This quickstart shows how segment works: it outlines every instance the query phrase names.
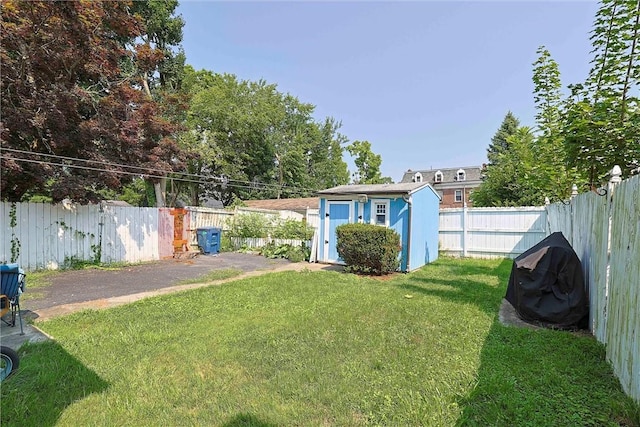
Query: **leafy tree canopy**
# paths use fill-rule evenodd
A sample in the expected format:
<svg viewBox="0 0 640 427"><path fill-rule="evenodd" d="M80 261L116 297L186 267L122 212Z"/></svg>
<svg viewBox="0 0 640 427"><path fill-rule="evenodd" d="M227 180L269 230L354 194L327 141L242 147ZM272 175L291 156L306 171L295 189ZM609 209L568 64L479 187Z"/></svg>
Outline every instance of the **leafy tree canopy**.
<svg viewBox="0 0 640 427"><path fill-rule="evenodd" d="M198 156L189 161L189 172L199 176L211 176L210 181L189 184L187 192L191 204L199 204L202 197L214 197L226 203L234 199L296 197L309 195L316 190L348 181L347 166L342 159L342 146L347 140L337 132L341 124L328 117L323 123L316 123L312 116L315 106L301 102L295 96L280 93L275 85L264 82L239 81L233 74L217 74L206 70L196 71L187 66L184 85L191 95L187 121L188 130L182 137L183 145Z"/></svg>
<svg viewBox="0 0 640 427"><path fill-rule="evenodd" d="M389 177L382 177L380 169L382 159L380 155L376 154L372 151L370 142L366 141L355 141L346 147L347 151L354 157L354 162L358 170L353 175L354 182L360 184L370 184L393 183L392 179Z"/></svg>
<svg viewBox="0 0 640 427"><path fill-rule="evenodd" d="M177 126L166 117L163 105L147 97L140 89L140 74L152 74L162 62L164 55L161 49L138 42L147 36L144 23L140 16L133 13L132 3L123 1L29 2L8 0L1 3L2 18L0 38L2 113L2 126L0 136L2 147L2 178L0 191L4 200L19 201L33 194L48 194L55 202L67 197L80 201L96 201L104 189L118 189L138 175L158 176L181 167L182 157L173 137Z"/></svg>

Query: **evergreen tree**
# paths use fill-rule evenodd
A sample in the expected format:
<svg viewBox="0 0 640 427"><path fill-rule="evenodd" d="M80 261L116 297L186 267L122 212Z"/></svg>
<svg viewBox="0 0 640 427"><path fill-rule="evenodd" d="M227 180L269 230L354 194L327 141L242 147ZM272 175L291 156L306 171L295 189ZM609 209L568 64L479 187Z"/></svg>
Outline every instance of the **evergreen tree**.
<svg viewBox="0 0 640 427"><path fill-rule="evenodd" d="M483 171L483 184L472 193L471 197L475 206L502 206L509 205L519 197L513 193L514 188L513 184L516 178L512 170L510 171L506 164L510 162L512 157L511 150L511 138L515 135L519 128L519 121L509 110L500 126L491 140L487 153L488 162Z"/></svg>
<svg viewBox="0 0 640 427"><path fill-rule="evenodd" d="M509 149L508 141L508 137L514 134L520 125L519 120L515 117L511 111L508 111L500 127L494 136L492 137L491 142L487 151L487 157L490 164L494 163L498 158L501 153L503 153Z"/></svg>

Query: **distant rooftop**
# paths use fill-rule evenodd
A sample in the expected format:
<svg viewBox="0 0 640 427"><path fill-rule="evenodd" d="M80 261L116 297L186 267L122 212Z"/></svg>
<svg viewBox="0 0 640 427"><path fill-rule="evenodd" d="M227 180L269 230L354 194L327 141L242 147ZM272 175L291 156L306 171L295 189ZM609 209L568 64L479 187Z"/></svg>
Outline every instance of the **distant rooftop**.
<svg viewBox="0 0 640 427"><path fill-rule="evenodd" d="M433 184L438 182L435 181L435 176L438 171L442 173L442 183L457 182L458 171L463 170L465 173L465 181L481 181L482 170L482 166L467 166L465 167L443 168L438 169L416 170L412 170L410 169L405 172L401 181L402 183L413 182L416 173L419 173L422 177L422 182L425 182Z"/></svg>
<svg viewBox="0 0 640 427"><path fill-rule="evenodd" d="M310 197L306 198L275 199L251 200L243 201L248 207L272 210L304 210L308 208L313 209L318 209L319 205L319 197Z"/></svg>

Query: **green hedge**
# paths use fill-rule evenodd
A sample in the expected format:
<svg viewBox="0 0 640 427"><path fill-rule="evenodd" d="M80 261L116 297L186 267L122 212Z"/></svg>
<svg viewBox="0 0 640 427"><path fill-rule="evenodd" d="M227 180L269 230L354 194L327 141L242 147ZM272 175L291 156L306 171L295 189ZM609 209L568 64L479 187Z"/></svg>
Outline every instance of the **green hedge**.
<svg viewBox="0 0 640 427"><path fill-rule="evenodd" d="M369 224L344 224L336 228L337 238L337 252L347 265L347 270L352 272L381 275L397 271L400 264L399 258L401 248L399 235L392 229Z"/></svg>

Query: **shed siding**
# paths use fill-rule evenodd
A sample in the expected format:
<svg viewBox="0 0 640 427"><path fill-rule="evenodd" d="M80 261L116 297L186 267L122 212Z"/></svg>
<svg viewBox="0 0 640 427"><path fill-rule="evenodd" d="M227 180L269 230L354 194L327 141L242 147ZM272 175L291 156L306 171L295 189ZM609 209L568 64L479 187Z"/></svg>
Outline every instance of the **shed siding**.
<svg viewBox="0 0 640 427"><path fill-rule="evenodd" d="M439 200L435 196L430 189L427 188L412 195L411 220L411 237L409 270L414 270L428 263L435 261L438 257L439 225Z"/></svg>
<svg viewBox="0 0 640 427"><path fill-rule="evenodd" d="M412 196L413 206L410 210L408 204L401 195L389 197L381 197L374 194L369 194L366 203L357 202L358 195L354 194L351 203L350 223L358 222L371 223L375 215L373 208L375 202L388 202L388 226L400 236L401 253L400 270L404 272L417 269L430 262L436 260L438 255L439 199L437 195L431 187L427 186L416 191ZM331 201L331 195L327 197L321 197L319 202L320 224L318 235L318 261L323 262L331 262L326 253L323 249L328 236L326 217L328 205Z"/></svg>

